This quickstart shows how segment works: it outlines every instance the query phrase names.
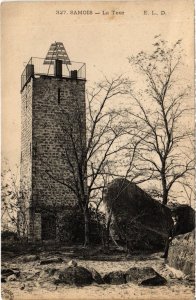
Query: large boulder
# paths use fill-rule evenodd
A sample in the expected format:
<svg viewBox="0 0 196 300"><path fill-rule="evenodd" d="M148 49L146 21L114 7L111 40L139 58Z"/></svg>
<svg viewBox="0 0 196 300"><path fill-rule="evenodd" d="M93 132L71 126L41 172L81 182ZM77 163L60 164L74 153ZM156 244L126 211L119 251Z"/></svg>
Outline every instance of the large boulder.
<svg viewBox="0 0 196 300"><path fill-rule="evenodd" d="M77 262L75 261L70 261L68 264L69 268L65 268L62 272L62 269L51 268L47 268L39 272L38 282L47 281L52 282L57 284L60 283L68 284L73 285L71 284L82 285L92 284L92 281L98 284L104 284L104 282L100 274L93 268L88 269L81 267L77 266ZM35 277L36 273L34 276Z"/></svg>
<svg viewBox="0 0 196 300"><path fill-rule="evenodd" d="M130 182L126 179L116 179L109 184L105 192L104 199L108 212L112 211L113 228L122 243L126 244L129 249L150 249L154 250L163 249L166 240L173 225L173 222L170 209L160 203L154 199L135 184Z"/></svg>
<svg viewBox="0 0 196 300"><path fill-rule="evenodd" d="M195 270L195 254L194 256L195 250L195 242L194 244L195 238L195 234L193 230L192 232L181 235L179 235L175 237L170 245L168 255L168 265L176 269L180 270L191 278L194 278Z"/></svg>
<svg viewBox="0 0 196 300"><path fill-rule="evenodd" d="M167 282L165 278L164 278L153 269L154 268L149 267L145 267L141 268L137 267L132 267L134 268L130 268L126 273L126 281L129 282L131 281L140 285L146 285L150 286L165 285Z"/></svg>
<svg viewBox="0 0 196 300"><path fill-rule="evenodd" d="M80 266L72 267L74 266L70 266L66 268L63 271L59 272L59 276L57 280L56 279L56 283L61 283L71 285L82 286L89 285L93 282L93 278L91 272L85 268Z"/></svg>
<svg viewBox="0 0 196 300"><path fill-rule="evenodd" d="M105 283L110 284L116 284L114 285L125 284L126 282L126 277L124 272L120 271L114 271L104 275L103 279Z"/></svg>
<svg viewBox="0 0 196 300"><path fill-rule="evenodd" d="M190 206L185 204L174 204L172 205L168 205L172 213L172 216L176 219L175 234L175 235L184 234L192 231L195 227L195 213L194 209Z"/></svg>

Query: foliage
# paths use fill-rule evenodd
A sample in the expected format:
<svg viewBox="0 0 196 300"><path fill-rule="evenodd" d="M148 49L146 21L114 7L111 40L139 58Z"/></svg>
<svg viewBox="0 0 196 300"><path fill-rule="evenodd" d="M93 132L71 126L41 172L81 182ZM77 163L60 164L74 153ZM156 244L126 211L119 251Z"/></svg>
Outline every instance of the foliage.
<svg viewBox="0 0 196 300"><path fill-rule="evenodd" d="M3 230L1 234L1 238L4 242L4 240L17 240L18 236L17 238L17 233L12 231L6 230L4 232Z"/></svg>
<svg viewBox="0 0 196 300"><path fill-rule="evenodd" d="M75 205L70 211L70 213L66 215L67 216L60 220L59 231L60 241L62 242L77 243L81 244L84 240L84 225L85 227L83 213L78 205ZM105 240L105 214L95 210L91 205L89 209L90 231L91 243L94 244L100 244L100 243L104 244ZM80 224L80 226L77 225Z"/></svg>
<svg viewBox="0 0 196 300"><path fill-rule="evenodd" d="M20 181L18 177L18 166L17 169L16 174L13 174L11 170L5 162L5 169L1 175L2 183L1 206L1 210L2 230L11 230L17 232L18 237L26 237L28 228L27 217L27 209L28 211L27 205L23 199L26 198L29 193L29 190L24 188L22 193L20 190Z"/></svg>

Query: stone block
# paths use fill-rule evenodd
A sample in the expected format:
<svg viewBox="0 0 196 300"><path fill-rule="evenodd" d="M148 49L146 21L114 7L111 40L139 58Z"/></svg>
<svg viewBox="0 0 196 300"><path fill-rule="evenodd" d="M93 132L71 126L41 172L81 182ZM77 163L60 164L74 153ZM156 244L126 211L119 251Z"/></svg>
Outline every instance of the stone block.
<svg viewBox="0 0 196 300"><path fill-rule="evenodd" d="M182 271L182 272L190 277L194 278L195 270L195 233L193 230L192 232L176 236L170 245L168 255L168 265L174 268Z"/></svg>

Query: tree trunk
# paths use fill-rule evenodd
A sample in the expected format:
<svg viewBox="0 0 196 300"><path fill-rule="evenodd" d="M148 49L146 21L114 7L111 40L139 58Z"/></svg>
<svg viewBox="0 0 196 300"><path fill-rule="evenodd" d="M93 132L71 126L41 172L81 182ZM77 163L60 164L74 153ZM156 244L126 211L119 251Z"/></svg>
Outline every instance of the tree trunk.
<svg viewBox="0 0 196 300"><path fill-rule="evenodd" d="M162 165L161 175L162 185L162 192L163 190L162 198L163 196L162 203L164 205L166 205L168 201L168 196L167 183L165 173L165 162L163 162Z"/></svg>
<svg viewBox="0 0 196 300"><path fill-rule="evenodd" d="M84 210L84 214L85 230L85 236L84 247L87 247L90 243L90 223L89 212L88 208L85 208Z"/></svg>
<svg viewBox="0 0 196 300"><path fill-rule="evenodd" d="M168 193L167 186L165 178L163 180L162 178L162 182L163 194L162 198L163 197L162 203L163 205L167 205L168 199Z"/></svg>
<svg viewBox="0 0 196 300"><path fill-rule="evenodd" d="M109 242L110 230L110 226L112 217L112 213L110 210L109 214L106 227L106 246L109 250Z"/></svg>
<svg viewBox="0 0 196 300"><path fill-rule="evenodd" d="M165 205L167 204L168 200L168 194L167 190L165 191L163 191L163 197L162 204Z"/></svg>

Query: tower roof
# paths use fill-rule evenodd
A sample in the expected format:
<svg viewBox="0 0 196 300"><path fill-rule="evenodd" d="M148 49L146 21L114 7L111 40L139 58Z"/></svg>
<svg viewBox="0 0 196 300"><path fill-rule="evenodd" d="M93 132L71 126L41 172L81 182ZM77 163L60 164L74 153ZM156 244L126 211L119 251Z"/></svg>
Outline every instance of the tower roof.
<svg viewBox="0 0 196 300"><path fill-rule="evenodd" d="M52 43L45 58L44 63L45 64L54 64L54 61L58 59L61 60L62 60L63 64L70 65L71 65L71 63L67 53L64 46L62 42L55 42L53 43Z"/></svg>

